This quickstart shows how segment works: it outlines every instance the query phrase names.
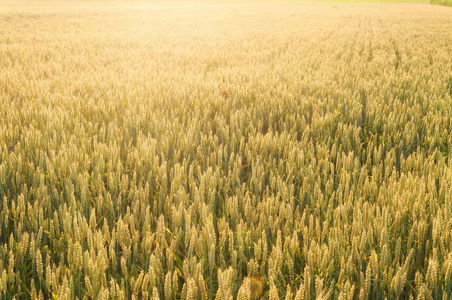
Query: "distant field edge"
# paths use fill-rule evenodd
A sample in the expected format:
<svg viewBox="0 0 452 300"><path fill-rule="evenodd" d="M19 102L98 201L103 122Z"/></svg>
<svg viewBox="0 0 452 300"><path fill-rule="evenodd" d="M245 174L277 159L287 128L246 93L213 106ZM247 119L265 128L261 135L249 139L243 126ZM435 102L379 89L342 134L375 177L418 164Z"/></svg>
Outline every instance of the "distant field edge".
<svg viewBox="0 0 452 300"><path fill-rule="evenodd" d="M431 3L436 5L440 5L452 7L452 0L432 0Z"/></svg>
<svg viewBox="0 0 452 300"><path fill-rule="evenodd" d="M452 0L430 0L432 1L426 0L255 0L258 1L264 1L291 2L334 2L355 3L425 3L440 4L439 2L443 3L446 2L451 3ZM444 5L448 5L446 4L441 4Z"/></svg>

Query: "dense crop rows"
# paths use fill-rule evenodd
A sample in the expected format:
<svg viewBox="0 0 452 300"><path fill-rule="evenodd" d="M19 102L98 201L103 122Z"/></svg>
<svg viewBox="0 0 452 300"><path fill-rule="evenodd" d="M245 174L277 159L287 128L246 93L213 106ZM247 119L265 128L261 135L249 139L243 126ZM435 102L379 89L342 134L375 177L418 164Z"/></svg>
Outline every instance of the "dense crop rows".
<svg viewBox="0 0 452 300"><path fill-rule="evenodd" d="M0 13L0 298L113 299L246 299L249 295L266 299L311 299L332 297L342 299L394 298L449 299L452 295L452 73L452 10L426 4L314 4L294 2L207 3L135 3L122 6L117 2L97 4L30 4L2 3Z"/></svg>

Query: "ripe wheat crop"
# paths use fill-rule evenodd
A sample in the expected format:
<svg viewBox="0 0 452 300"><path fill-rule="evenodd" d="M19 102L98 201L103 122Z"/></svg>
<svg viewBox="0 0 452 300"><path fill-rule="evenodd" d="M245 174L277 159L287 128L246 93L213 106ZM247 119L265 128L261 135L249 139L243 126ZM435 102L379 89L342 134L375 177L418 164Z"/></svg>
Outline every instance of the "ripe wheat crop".
<svg viewBox="0 0 452 300"><path fill-rule="evenodd" d="M450 299L452 295L452 9L428 4L377 4L282 2L120 2L2 2L0 9L0 299L8 299L380 299Z"/></svg>

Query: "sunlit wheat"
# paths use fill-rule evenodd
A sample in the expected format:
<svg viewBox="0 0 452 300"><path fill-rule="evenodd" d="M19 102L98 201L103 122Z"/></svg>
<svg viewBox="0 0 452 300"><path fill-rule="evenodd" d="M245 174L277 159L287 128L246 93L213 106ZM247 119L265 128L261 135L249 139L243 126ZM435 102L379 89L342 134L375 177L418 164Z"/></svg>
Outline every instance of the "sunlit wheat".
<svg viewBox="0 0 452 300"><path fill-rule="evenodd" d="M408 299L450 299L452 295L452 35L452 9L428 4L329 3L252 1L147 2L93 1L4 1L0 3L0 299Z"/></svg>

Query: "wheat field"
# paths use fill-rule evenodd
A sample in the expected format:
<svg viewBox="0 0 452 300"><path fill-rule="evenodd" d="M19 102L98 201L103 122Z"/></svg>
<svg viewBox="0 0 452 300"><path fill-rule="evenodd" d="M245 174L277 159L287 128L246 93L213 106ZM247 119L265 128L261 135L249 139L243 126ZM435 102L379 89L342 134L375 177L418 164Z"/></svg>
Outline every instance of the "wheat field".
<svg viewBox="0 0 452 300"><path fill-rule="evenodd" d="M452 48L452 8L426 4L417 4L203 1L130 2L112 1L19 2L1 1L0 14L0 299L448 299L452 298Z"/></svg>

